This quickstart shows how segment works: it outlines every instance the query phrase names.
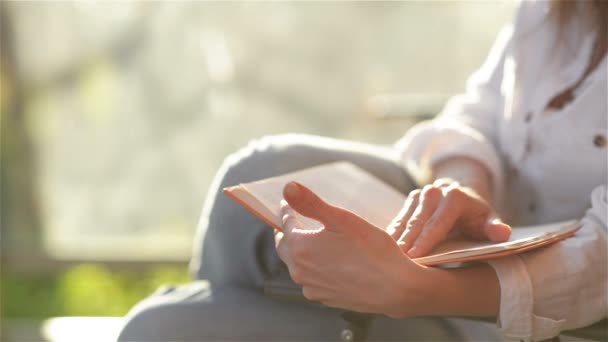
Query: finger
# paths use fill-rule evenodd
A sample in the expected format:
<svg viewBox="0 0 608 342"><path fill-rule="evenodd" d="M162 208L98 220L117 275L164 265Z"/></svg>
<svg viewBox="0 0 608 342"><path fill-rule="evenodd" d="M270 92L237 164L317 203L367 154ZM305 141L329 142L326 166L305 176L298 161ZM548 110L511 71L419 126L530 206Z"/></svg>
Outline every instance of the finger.
<svg viewBox="0 0 608 342"><path fill-rule="evenodd" d="M483 227L484 236L489 240L496 243L501 242L505 242L510 238L512 231L511 227L503 222L497 217L494 216L487 220L487 221Z"/></svg>
<svg viewBox="0 0 608 342"><path fill-rule="evenodd" d="M305 298L311 301L320 302L327 300L327 298L331 298L330 291L327 290L323 288L321 288L317 286L306 284L308 285L303 286L302 289L302 293Z"/></svg>
<svg viewBox="0 0 608 342"><path fill-rule="evenodd" d="M407 223L417 207L420 191L418 188L409 194L402 208L395 218L387 228L387 232L392 236L394 240L398 240L402 235Z"/></svg>
<svg viewBox="0 0 608 342"><path fill-rule="evenodd" d="M427 220L429 219L436 209L442 197L441 190L435 187L427 185L423 189L420 195L419 203L411 218L409 219L404 232L399 241L402 243L401 247L403 251L408 251L416 240L421 232Z"/></svg>
<svg viewBox="0 0 608 342"><path fill-rule="evenodd" d="M274 229L274 235L275 247L278 248L284 236L284 233L281 231L277 229Z"/></svg>
<svg viewBox="0 0 608 342"><path fill-rule="evenodd" d="M459 216L460 212L460 204L445 198L438 206L434 213L424 225L419 235L413 244L411 249L407 251L408 255L413 258L421 257L428 254L439 242L443 241L453 227Z"/></svg>
<svg viewBox="0 0 608 342"><path fill-rule="evenodd" d="M275 230L274 238L275 240L275 246L277 253L279 257L288 267L292 264L291 259L289 256L287 243L285 243L284 234L285 233L276 229Z"/></svg>
<svg viewBox="0 0 608 342"><path fill-rule="evenodd" d="M459 186L460 184L456 181L452 179L448 178L439 178L433 182L433 186L442 188L449 187Z"/></svg>
<svg viewBox="0 0 608 342"><path fill-rule="evenodd" d="M280 205L280 211L281 221L284 232L288 234L299 227L299 223L296 215L294 211L285 200L281 200Z"/></svg>
<svg viewBox="0 0 608 342"><path fill-rule="evenodd" d="M305 216L311 218L320 222L324 225L326 229L337 231L348 229L357 229L363 224L367 222L355 214L349 211L332 205L326 202L305 186L295 182L290 182L285 187L283 193L284 198L292 209Z"/></svg>

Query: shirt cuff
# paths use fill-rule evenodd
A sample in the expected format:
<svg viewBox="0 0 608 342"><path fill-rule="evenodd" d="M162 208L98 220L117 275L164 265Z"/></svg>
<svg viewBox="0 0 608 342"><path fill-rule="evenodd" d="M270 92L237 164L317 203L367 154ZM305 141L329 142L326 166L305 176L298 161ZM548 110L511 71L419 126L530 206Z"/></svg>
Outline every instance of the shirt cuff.
<svg viewBox="0 0 608 342"><path fill-rule="evenodd" d="M537 341L547 339L559 335L565 320L558 321L548 318L534 315L533 311L534 305L533 288L532 283L523 260L518 255L488 260L487 263L495 269L500 285L501 292L500 299L500 306L497 324L500 332L508 339L522 341Z"/></svg>

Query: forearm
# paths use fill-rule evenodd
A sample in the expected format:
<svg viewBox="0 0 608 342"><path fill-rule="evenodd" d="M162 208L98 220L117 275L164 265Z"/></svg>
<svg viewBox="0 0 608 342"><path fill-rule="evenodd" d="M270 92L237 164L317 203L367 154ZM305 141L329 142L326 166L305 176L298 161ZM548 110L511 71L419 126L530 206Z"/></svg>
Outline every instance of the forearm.
<svg viewBox="0 0 608 342"><path fill-rule="evenodd" d="M480 163L473 159L465 157L453 157L455 158L450 158L433 165L432 171L434 180L442 178L449 178L459 182L462 185L471 188L479 195L485 199L488 203L492 202L493 191L491 183L491 176L488 170Z"/></svg>
<svg viewBox="0 0 608 342"><path fill-rule="evenodd" d="M480 264L469 267L454 269L428 269L429 284L432 295L428 299L428 305L424 305L424 311L421 315L445 316L496 317L499 311L500 299L500 285L496 274L492 267L486 264Z"/></svg>

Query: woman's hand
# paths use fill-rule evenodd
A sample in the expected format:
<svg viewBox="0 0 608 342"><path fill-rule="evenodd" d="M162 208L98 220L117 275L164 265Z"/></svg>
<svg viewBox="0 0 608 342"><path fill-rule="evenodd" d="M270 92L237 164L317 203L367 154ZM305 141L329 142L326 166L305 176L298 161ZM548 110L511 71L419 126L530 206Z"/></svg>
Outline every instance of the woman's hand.
<svg viewBox="0 0 608 342"><path fill-rule="evenodd" d="M413 258L421 257L427 254L452 231L456 230L476 239L485 239L495 242L507 241L511 233L511 227L501 221L492 207L474 189L464 186L449 178L442 178L419 190L415 190L410 193L401 211L390 225L388 230L392 237L400 244L403 251Z"/></svg>
<svg viewBox="0 0 608 342"><path fill-rule="evenodd" d="M280 257L287 265L292 279L303 286L303 293L306 298L331 306L360 312L379 313L398 318L425 313L420 302L429 298L431 290L429 273L433 270L414 263L402 251L389 234L350 211L328 204L307 188L297 183L293 182L286 185L281 209L282 213L283 231L275 231L276 248ZM302 229L297 213L321 222L323 227L314 231Z"/></svg>

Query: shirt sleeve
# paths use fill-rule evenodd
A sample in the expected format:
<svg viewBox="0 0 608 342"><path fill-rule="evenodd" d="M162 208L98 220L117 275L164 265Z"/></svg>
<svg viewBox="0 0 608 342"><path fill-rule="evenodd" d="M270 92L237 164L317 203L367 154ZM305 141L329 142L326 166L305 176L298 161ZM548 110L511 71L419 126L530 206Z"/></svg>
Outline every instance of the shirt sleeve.
<svg viewBox="0 0 608 342"><path fill-rule="evenodd" d="M603 185L594 189L591 195L591 207L581 220L582 228L572 237L542 249L508 257L487 261L495 270L499 280L501 289L500 309L498 323L501 332L508 338L529 341L538 341L556 336L563 330L568 330L587 326L606 317L608 312L607 253L608 208L607 203L607 186Z"/></svg>
<svg viewBox="0 0 608 342"><path fill-rule="evenodd" d="M449 101L440 115L433 120L421 123L411 128L402 139L397 142L396 146L401 155L404 166L419 184L424 184L429 182L431 178L431 170L433 165L447 158L458 156L471 158L483 164L489 171L493 181L495 195L502 193L503 173L497 146L497 123L504 111L504 96L501 88L503 77L503 70L506 57L509 53L513 29L508 27L500 32L484 64L467 80L467 89L465 93L454 97Z"/></svg>

